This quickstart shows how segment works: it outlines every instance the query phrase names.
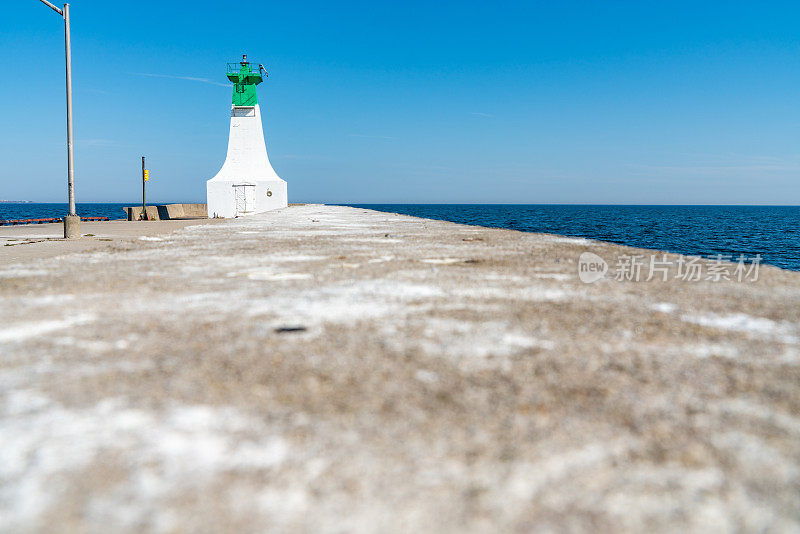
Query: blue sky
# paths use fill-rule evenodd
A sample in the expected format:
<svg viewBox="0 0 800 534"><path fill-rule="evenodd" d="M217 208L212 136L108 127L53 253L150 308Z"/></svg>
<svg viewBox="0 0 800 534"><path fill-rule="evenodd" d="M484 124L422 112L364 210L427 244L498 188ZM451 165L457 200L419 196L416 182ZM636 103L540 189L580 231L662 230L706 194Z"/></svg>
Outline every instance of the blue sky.
<svg viewBox="0 0 800 534"><path fill-rule="evenodd" d="M258 87L268 148L273 167L288 182L290 202L366 202L764 204L800 204L800 4L789 2L467 2L274 2L138 0L134 2L76 0L71 4L72 18L77 201L136 202L140 197L140 156L146 154L152 178L147 189L153 202L205 201L205 182L220 169L226 154L230 98L224 66L244 54L268 67L270 78ZM60 202L66 197L62 26L59 17L37 0L6 1L0 23L0 125L0 198Z"/></svg>

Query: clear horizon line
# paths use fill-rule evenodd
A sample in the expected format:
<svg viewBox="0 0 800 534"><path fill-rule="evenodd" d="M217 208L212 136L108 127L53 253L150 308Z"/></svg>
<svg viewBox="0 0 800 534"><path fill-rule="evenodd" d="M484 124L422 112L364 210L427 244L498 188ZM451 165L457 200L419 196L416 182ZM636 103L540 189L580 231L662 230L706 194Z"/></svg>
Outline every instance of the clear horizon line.
<svg viewBox="0 0 800 534"><path fill-rule="evenodd" d="M692 206L699 207L800 207L800 204L744 203L634 203L627 202L619 203L560 202L541 202L537 203L523 202L378 202L374 201L364 202L332 202L310 201L293 201L292 204L320 204L350 206L357 205L365 206L374 205L389 205L400 206L405 205L438 206L442 205L457 206L620 206L645 207L649 206L678 207ZM67 204L63 201L0 200L0 204ZM137 206L142 203L135 201L131 202L117 201L78 201L77 204L120 204ZM185 203L205 203L201 201L194 202L180 201L157 201L146 203L152 205L176 204Z"/></svg>

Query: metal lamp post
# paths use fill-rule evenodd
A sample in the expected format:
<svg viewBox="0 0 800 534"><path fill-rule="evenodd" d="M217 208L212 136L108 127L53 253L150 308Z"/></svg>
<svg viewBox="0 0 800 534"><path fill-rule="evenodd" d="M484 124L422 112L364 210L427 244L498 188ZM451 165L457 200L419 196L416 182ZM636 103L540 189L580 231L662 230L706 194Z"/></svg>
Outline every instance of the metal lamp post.
<svg viewBox="0 0 800 534"><path fill-rule="evenodd" d="M80 218L76 215L74 192L73 140L72 115L72 83L69 4L65 3L62 10L46 0L39 0L63 17L65 33L66 86L67 135L68 169L68 196L69 212L64 218L64 238L80 238Z"/></svg>

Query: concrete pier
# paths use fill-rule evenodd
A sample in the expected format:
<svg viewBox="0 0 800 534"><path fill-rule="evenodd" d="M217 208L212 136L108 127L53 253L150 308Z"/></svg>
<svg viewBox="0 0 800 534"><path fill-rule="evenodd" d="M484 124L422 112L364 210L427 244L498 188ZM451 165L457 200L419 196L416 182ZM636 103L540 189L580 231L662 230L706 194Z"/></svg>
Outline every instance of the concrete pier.
<svg viewBox="0 0 800 534"><path fill-rule="evenodd" d="M68 240L63 237L63 224L42 224L7 227L0 227L0 267L7 265L87 251L95 251L114 248L116 243L122 243L137 239L162 235L196 224L214 224L222 221L211 219L187 219L183 220L161 220L128 222L120 220L96 222L81 222L81 238Z"/></svg>
<svg viewBox="0 0 800 534"><path fill-rule="evenodd" d="M594 241L459 225L346 207L306 205L220 223L192 225L170 234L120 238L105 248L0 266L0 531L315 532L746 531L796 531L800 508L800 274L762 266L756 282L675 280L616 281L611 274L591 284L577 276L580 254L592 252L613 266L619 257L653 253Z"/></svg>

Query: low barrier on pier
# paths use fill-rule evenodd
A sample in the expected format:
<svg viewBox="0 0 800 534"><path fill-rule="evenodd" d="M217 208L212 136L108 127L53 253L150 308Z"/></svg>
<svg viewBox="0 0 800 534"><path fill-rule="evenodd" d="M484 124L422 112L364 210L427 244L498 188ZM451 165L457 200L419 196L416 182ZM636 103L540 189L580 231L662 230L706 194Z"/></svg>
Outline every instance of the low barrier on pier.
<svg viewBox="0 0 800 534"><path fill-rule="evenodd" d="M158 220L202 219L207 217L207 204L168 204L166 205L150 205L145 208L146 219L151 221ZM142 206L123 207L129 221L135 221L145 219L142 215Z"/></svg>

